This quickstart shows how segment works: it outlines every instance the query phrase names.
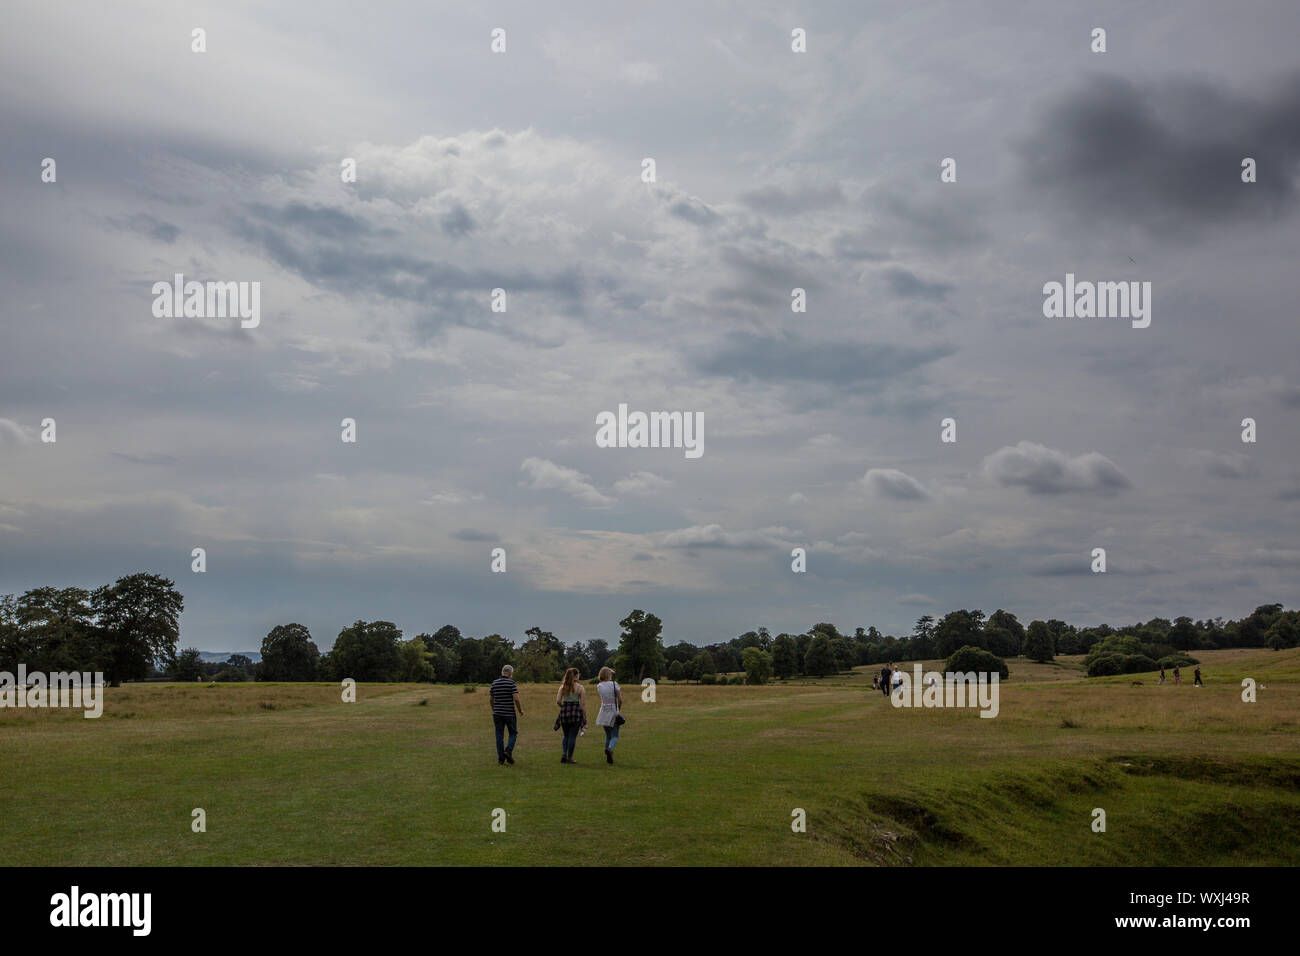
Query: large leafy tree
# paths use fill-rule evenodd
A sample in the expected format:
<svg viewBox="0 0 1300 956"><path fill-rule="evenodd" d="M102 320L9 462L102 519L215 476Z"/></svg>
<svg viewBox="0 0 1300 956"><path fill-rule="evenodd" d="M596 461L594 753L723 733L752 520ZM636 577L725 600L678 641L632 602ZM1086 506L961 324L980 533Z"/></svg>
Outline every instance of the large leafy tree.
<svg viewBox="0 0 1300 956"><path fill-rule="evenodd" d="M258 679L268 681L310 681L316 679L320 652L306 627L296 623L275 626L264 638L261 645L261 663L258 669Z"/></svg>
<svg viewBox="0 0 1300 956"><path fill-rule="evenodd" d="M432 682L435 677L432 652L428 648L422 638L418 637L398 644L399 657L398 680L410 682Z"/></svg>
<svg viewBox="0 0 1300 956"><path fill-rule="evenodd" d="M662 621L654 615L636 609L620 622L622 633L618 652L623 669L639 684L646 676L658 679L665 667L665 658L662 640Z"/></svg>
<svg viewBox="0 0 1300 956"><path fill-rule="evenodd" d="M747 683L761 685L771 679L773 671L773 662L772 655L756 646L745 647L742 653L742 664L745 670Z"/></svg>
<svg viewBox="0 0 1300 956"><path fill-rule="evenodd" d="M179 616L183 610L183 596L176 590L172 581L159 575L137 573L120 578L112 584L99 587L91 594L91 604L97 619L96 642L98 646L97 662L102 668L106 680L116 687L121 680L147 677L155 664L172 665L179 636Z"/></svg>
<svg viewBox="0 0 1300 956"><path fill-rule="evenodd" d="M90 591L76 587L60 588L40 587L25 592L14 604L15 619L21 635L20 645L26 651L22 659L30 670L48 672L80 670L102 670L96 666L96 635Z"/></svg>
<svg viewBox="0 0 1300 956"><path fill-rule="evenodd" d="M817 633L812 639L805 656L804 665L804 673L820 677L837 672L837 664L833 648L830 639L823 633Z"/></svg>
<svg viewBox="0 0 1300 956"><path fill-rule="evenodd" d="M1052 660L1054 656L1053 641L1052 635L1046 623L1040 620L1035 620L1030 623L1023 646L1023 655L1036 662L1044 662Z"/></svg>
<svg viewBox="0 0 1300 956"><path fill-rule="evenodd" d="M401 658L399 649L402 633L393 623L384 621L367 622L358 620L351 626L341 630L330 652L330 664L338 679L350 678L357 681L383 682L396 680L400 670Z"/></svg>
<svg viewBox="0 0 1300 956"><path fill-rule="evenodd" d="M775 640L772 647L773 671L776 677L783 680L792 677L798 670L798 659L797 646L789 634L781 634Z"/></svg>
<svg viewBox="0 0 1300 956"><path fill-rule="evenodd" d="M970 611L963 609L947 613L934 628L935 651L939 657L947 658L959 648L968 645L979 647L984 615L981 610Z"/></svg>

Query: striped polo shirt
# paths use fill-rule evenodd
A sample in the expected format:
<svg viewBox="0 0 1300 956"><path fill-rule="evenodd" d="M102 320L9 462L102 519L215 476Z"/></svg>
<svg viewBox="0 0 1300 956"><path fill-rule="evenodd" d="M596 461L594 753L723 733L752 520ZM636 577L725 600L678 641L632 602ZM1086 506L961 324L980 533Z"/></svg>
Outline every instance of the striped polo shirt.
<svg viewBox="0 0 1300 956"><path fill-rule="evenodd" d="M513 716L515 712L513 697L518 691L516 682L511 678L503 676L495 680L490 686L490 691L493 714L503 716Z"/></svg>

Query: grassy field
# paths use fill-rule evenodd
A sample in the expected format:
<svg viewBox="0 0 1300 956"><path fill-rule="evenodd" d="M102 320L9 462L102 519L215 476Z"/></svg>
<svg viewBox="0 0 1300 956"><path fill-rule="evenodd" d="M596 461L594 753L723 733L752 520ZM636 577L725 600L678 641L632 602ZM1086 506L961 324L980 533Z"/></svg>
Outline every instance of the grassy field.
<svg viewBox="0 0 1300 956"><path fill-rule="evenodd" d="M1078 657L1043 665L1013 659L997 719L981 719L976 710L897 709L872 690L865 670L831 679L758 687L661 684L653 704L628 689L624 733L613 768L605 765L599 727L579 741L576 766L560 765L553 686L522 685L525 714L514 767L497 765L486 691L439 685L360 685L356 704L343 704L336 685L131 685L107 690L103 718L88 721L77 711L0 710L0 841L9 865L503 864L1158 865L1300 864L1300 649L1199 652L1208 686L1157 687L1151 675L1086 681ZM1243 676L1262 684L1254 704L1240 701ZM807 833L791 832L792 809L807 811ZM207 833L191 832L192 809L206 810ZM1095 807L1107 811L1106 833L1090 829ZM506 810L506 833L491 831L493 809Z"/></svg>

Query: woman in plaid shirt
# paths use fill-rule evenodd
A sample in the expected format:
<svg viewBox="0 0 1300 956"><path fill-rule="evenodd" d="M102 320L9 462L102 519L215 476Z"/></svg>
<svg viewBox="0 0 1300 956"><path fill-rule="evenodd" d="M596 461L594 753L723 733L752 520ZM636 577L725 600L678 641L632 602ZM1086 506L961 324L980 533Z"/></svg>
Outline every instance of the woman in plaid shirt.
<svg viewBox="0 0 1300 956"><path fill-rule="evenodd" d="M560 709L555 728L563 730L562 753L561 763L576 764L573 755L579 733L587 724L585 709L585 689L578 683L579 671L576 667L570 667L565 674L563 682L557 693L556 702Z"/></svg>

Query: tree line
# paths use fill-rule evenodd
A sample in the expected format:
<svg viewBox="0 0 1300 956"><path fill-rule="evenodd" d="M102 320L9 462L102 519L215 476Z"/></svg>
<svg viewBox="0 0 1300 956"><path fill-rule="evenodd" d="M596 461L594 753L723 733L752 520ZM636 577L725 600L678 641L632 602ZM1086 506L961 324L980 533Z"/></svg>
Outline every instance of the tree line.
<svg viewBox="0 0 1300 956"><path fill-rule="evenodd" d="M1244 647L1294 648L1300 641L1300 612L1283 610L1282 604L1263 605L1241 620L1154 619L1116 628L1106 624L1080 629L1056 619L1031 621L1027 627L1010 611L955 610L938 619L926 614L917 620L909 636L884 635L873 626L842 634L833 623L819 622L801 634L771 634L765 626L705 647L683 641L664 646L661 619L638 608L621 621L617 648L600 638L568 644L537 625L527 629L520 644L497 633L474 639L450 624L405 640L402 630L389 621L356 621L339 632L330 651L321 653L307 627L296 623L277 625L262 639L260 663L238 654L221 663L203 662L198 648L177 649L183 598L170 579L138 572L96 589L42 587L0 598L0 670L15 671L20 662L30 671L101 671L111 683L159 676L175 680L268 681L402 681L477 684L491 682L508 663L520 682L558 682L567 667L577 667L584 677L594 676L602 666L613 666L622 681L639 682L646 677L712 683L743 672L749 684L800 676L822 677L866 665L949 658L961 648L976 648L1001 659L1020 656L1048 662L1058 655L1085 655L1089 675L1128 673L1196 662L1188 653L1201 649Z"/></svg>

